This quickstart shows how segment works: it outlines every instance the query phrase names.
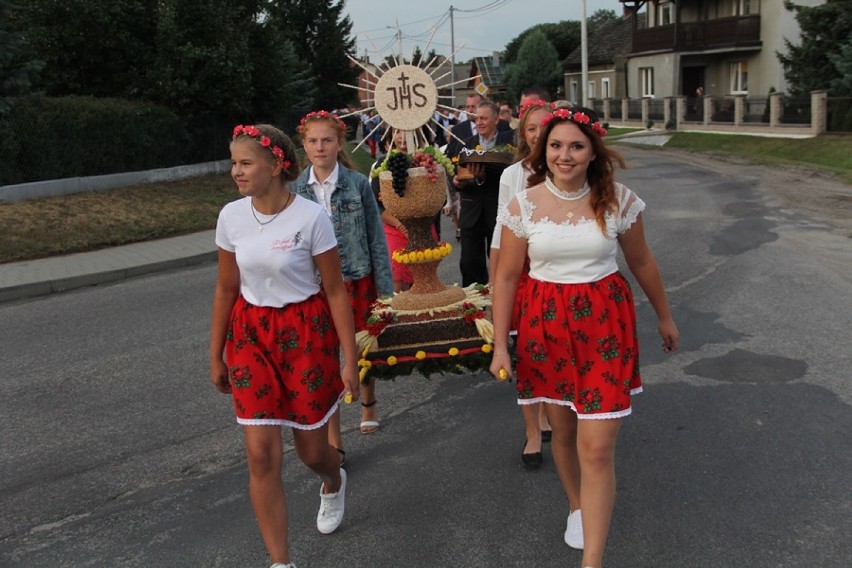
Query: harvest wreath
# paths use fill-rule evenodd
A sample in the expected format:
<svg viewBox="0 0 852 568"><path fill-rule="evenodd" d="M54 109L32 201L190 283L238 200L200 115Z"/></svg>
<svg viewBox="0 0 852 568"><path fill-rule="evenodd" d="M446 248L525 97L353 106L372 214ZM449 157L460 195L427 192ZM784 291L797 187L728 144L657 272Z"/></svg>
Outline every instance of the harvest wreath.
<svg viewBox="0 0 852 568"><path fill-rule="evenodd" d="M490 290L486 285L474 284L463 289L465 298L447 305L422 309L401 310L392 308L390 297L381 298L375 303L365 329L355 335L362 356L359 362L361 381L367 383L371 377L386 379L418 373L427 377L433 373L472 371L487 368L493 341L493 326L487 318L486 310L490 307Z"/></svg>

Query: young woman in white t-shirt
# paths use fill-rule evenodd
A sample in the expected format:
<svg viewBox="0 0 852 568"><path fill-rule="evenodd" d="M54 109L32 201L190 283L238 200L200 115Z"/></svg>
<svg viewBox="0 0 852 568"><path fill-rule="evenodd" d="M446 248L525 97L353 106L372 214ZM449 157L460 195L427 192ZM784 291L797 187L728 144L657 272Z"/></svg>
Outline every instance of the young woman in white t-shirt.
<svg viewBox="0 0 852 568"><path fill-rule="evenodd" d="M557 109L544 119L540 139L528 161L531 171L529 189L519 192L500 213L502 231L500 261L494 281L493 311L495 342L490 372L503 378L513 367L508 344L514 306L518 303L516 365L518 404L544 403L552 431L552 454L570 505L564 539L570 547L583 549L582 567L601 567L615 498L615 446L622 419L631 413L630 395L641 392L635 310L630 285L617 269L616 258L618 248L656 313L664 351L677 350L680 335L671 315L657 263L646 242L641 214L645 204L631 190L613 180L614 162L623 166L623 159L603 143L605 132L592 109ZM516 287L529 258L529 280L518 298Z"/></svg>
<svg viewBox="0 0 852 568"><path fill-rule="evenodd" d="M338 454L328 442L327 423L346 394L358 398L357 352L352 312L342 277L333 226L322 207L290 192L286 184L299 174L294 145L284 133L269 125L236 126L231 144L231 174L244 198L227 204L220 213L216 231L219 261L218 277L214 296L210 349L211 380L220 392L231 394L246 442L250 495L260 532L275 567L290 566L287 532L287 510L281 473L283 457L281 426L292 427L296 454L322 481L317 527L323 533L333 532L342 521L347 476L340 466ZM344 366L340 364L339 349L344 351Z"/></svg>

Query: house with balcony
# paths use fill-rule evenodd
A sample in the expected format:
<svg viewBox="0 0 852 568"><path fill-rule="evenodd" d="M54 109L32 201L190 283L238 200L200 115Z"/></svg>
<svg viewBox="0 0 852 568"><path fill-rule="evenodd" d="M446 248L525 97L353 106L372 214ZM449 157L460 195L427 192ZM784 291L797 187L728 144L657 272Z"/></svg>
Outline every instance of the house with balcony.
<svg viewBox="0 0 852 568"><path fill-rule="evenodd" d="M785 92L787 85L782 66L775 53L786 51L785 39L797 44L800 40L799 31L793 12L786 10L781 0L620 0L624 7L635 15L631 50L627 57L627 98L695 97L698 88L703 87L703 94L718 97L741 95L749 97L766 97L771 90ZM795 0L798 5L813 6L823 4L826 0Z"/></svg>

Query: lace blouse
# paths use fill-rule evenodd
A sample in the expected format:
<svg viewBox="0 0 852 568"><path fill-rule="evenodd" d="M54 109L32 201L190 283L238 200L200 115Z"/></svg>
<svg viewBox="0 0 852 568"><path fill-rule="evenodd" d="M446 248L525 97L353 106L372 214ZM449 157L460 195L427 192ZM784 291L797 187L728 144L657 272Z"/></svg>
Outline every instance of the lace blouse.
<svg viewBox="0 0 852 568"><path fill-rule="evenodd" d="M516 236L527 241L531 277L539 280L560 283L584 283L597 281L617 271L616 257L618 248L617 237L629 230L645 207L645 203L632 191L620 183L614 183L618 205L617 210L606 214L606 235L602 232L588 205L583 215L575 219L572 202L559 199L543 183L518 193L498 214L497 224L506 226Z"/></svg>

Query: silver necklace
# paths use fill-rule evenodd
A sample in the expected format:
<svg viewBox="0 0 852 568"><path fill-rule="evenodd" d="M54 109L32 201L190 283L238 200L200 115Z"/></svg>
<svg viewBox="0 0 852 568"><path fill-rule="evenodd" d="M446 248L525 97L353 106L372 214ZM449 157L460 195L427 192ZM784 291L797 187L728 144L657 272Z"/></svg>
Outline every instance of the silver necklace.
<svg viewBox="0 0 852 568"><path fill-rule="evenodd" d="M591 189L587 182L582 190L575 192L564 192L557 187L548 176L545 179L545 185L552 194L563 201L579 201L585 197L590 193ZM569 222L574 218L574 211L580 208L584 204L581 202L568 210L566 214L566 217ZM560 208L562 208L562 204L560 203Z"/></svg>
<svg viewBox="0 0 852 568"><path fill-rule="evenodd" d="M583 198L590 193L591 189L587 182L582 189L577 192L565 192L557 187L549 177L545 177L545 185L552 194L560 199L567 201L577 201Z"/></svg>
<svg viewBox="0 0 852 568"><path fill-rule="evenodd" d="M262 232L264 227L265 226L271 223L287 208L290 203L293 194L292 192L288 194L287 199L285 203L279 211L270 219L264 222L259 219L256 213L255 209L253 205L253 200L250 200L250 205L253 216L259 225L258 228L258 232Z"/></svg>

